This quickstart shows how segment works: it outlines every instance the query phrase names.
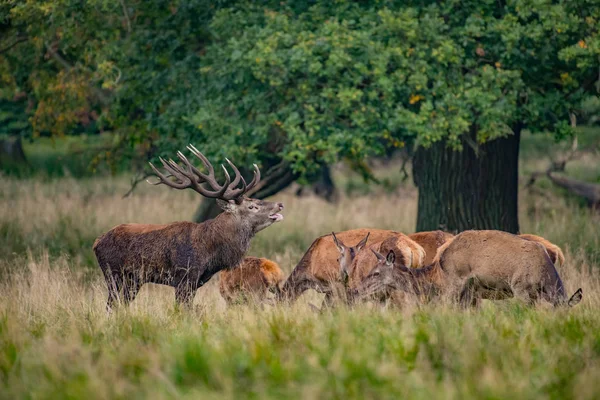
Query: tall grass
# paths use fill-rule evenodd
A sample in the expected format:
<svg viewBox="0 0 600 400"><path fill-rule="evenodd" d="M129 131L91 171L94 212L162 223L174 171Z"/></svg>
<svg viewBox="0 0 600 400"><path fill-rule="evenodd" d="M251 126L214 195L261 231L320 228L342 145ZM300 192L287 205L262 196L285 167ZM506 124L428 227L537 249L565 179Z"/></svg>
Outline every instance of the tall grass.
<svg viewBox="0 0 600 400"><path fill-rule="evenodd" d="M516 301L485 302L479 310L461 311L450 305L410 305L400 310L366 304L351 310L342 308L316 315L306 303L318 304L322 297L311 291L292 307L226 306L218 294L216 277L198 291L193 311L176 308L172 288L147 284L132 304L109 315L105 313L106 287L90 250L95 237L122 222L161 223L189 219L198 204L197 194L143 186L130 198L121 198L128 188L128 179L107 177L76 180L71 178L16 180L0 176L0 398L238 398L242 397L265 398L506 398L600 398L600 217L573 201L549 191L545 196L522 190L520 205L522 231L540 234L563 247L568 262L559 271L570 295L578 286L584 288L584 302L571 310L554 310L546 305L531 309ZM275 259L288 274L315 237L331 231L370 226L412 232L416 219L416 190L408 185L393 190L368 188L366 197L343 197L336 205L311 197L298 198L284 192L276 198L285 203L285 220L261 232L254 240L249 254Z"/></svg>
<svg viewBox="0 0 600 400"><path fill-rule="evenodd" d="M18 261L22 268L10 272L0 284L0 394L5 398L234 398L245 397L268 398L288 397L299 398L393 397L429 398L599 398L600 349L599 278L583 256L568 254L569 266L561 271L570 292L581 284L586 300L573 310L530 309L517 302L486 303L477 311L460 311L448 305L432 305L394 310L364 306L351 310L342 308L319 315L300 303L289 308L226 307L213 286L201 289L193 312L175 309L171 289L148 285L131 305L108 316L104 310L106 291L100 276L88 277L81 268L64 256L51 261L47 256L36 257L30 254Z"/></svg>

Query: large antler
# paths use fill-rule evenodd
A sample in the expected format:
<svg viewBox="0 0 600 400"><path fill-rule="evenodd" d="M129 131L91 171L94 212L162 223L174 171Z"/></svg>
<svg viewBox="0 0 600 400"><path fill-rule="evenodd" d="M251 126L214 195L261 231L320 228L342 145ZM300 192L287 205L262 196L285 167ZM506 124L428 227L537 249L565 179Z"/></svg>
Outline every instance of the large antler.
<svg viewBox="0 0 600 400"><path fill-rule="evenodd" d="M213 166L205 156L191 144L186 147L193 154L201 160L208 173L206 174L202 172L192 165L187 158L182 152L178 151L176 156L183 162L184 167L180 165L172 159L166 161L162 158L159 159L168 174L163 174L151 163L149 163L156 176L159 178L159 182L147 182L154 185L164 184L175 189L183 189L190 188L204 196L210 198L217 198L225 200L232 200L240 197L257 185L260 180L260 171L257 165L254 163L254 175L250 184L247 184L237 167L229 159L225 159L235 174L233 182L225 166L221 165L225 175L225 184L219 185L215 178ZM212 189L211 191L200 185L206 182ZM237 188L241 180L242 188Z"/></svg>

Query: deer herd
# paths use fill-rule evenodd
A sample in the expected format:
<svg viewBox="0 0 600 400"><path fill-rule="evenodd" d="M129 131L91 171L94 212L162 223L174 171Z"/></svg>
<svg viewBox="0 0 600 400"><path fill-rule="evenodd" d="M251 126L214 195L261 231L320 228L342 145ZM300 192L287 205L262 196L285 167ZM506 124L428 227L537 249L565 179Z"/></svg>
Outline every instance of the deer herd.
<svg viewBox="0 0 600 400"><path fill-rule="evenodd" d="M407 301L426 302L443 298L467 308L477 306L481 299L499 300L514 297L532 305L542 299L556 306L573 306L582 300L582 290L578 289L569 299L556 268L564 263L564 256L560 248L539 236L527 234L517 235L491 230L470 230L454 235L440 231L420 232L408 235L390 230L372 229L356 229L321 236L313 242L285 282L283 273L276 263L264 258L244 257L255 234L282 219L283 204L246 197L255 191L260 180L260 169L254 164L254 177L248 184L232 161L225 160L236 176L232 179L226 167L222 165L225 182L220 184L216 181L214 168L202 153L190 145L187 149L202 162L207 173L201 172L180 152L176 153L181 163L160 158L166 174L150 164L158 180L149 184L163 184L175 189L191 189L208 198L214 198L224 211L215 218L202 223L178 222L163 225L141 224L121 224L102 235L94 242L93 249L108 286L108 311L117 303L126 304L133 300L144 283L156 283L175 287L176 302L190 305L196 290L220 270L220 293L229 305L252 298L261 301L267 300L268 291L273 292L277 301L290 304L307 290L312 289L325 295L324 306L332 306L340 301L350 305L366 300L387 301L400 306Z"/></svg>

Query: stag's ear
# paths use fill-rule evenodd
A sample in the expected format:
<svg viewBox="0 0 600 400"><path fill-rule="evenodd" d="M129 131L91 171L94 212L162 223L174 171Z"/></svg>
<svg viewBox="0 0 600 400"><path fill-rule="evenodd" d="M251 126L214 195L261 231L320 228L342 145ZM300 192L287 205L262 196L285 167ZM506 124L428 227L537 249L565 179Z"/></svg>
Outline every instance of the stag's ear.
<svg viewBox="0 0 600 400"><path fill-rule="evenodd" d="M232 211L234 210L236 206L236 202L233 200L228 200L217 199L216 201L220 208L227 212L228 211Z"/></svg>
<svg viewBox="0 0 600 400"><path fill-rule="evenodd" d="M370 233L371 232L367 233L366 237L359 242L356 246L356 250L358 251L362 250L367 243Z"/></svg>
<svg viewBox="0 0 600 400"><path fill-rule="evenodd" d="M345 249L345 245L340 241L337 238L334 232L332 232L332 237L333 235L334 242L340 253L343 253Z"/></svg>
<svg viewBox="0 0 600 400"><path fill-rule="evenodd" d="M389 265L393 265L395 261L396 256L393 250L390 250L386 258L386 264Z"/></svg>

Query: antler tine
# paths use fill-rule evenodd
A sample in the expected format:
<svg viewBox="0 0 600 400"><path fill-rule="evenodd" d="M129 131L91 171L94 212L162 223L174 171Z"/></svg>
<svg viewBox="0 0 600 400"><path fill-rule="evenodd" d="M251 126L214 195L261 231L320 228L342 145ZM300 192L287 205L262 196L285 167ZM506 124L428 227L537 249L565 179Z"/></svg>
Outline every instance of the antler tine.
<svg viewBox="0 0 600 400"><path fill-rule="evenodd" d="M234 198L235 197L229 196L229 195L228 191L231 180L230 176L227 170L224 165L220 164L225 174L225 181L226 181L219 192L219 197L225 200L230 200Z"/></svg>
<svg viewBox="0 0 600 400"><path fill-rule="evenodd" d="M236 166L227 158L226 157L226 161L229 165L234 171L235 173L235 177L234 179L229 186L230 189L235 189L238 184L239 184L241 176L240 172Z"/></svg>
<svg viewBox="0 0 600 400"><path fill-rule="evenodd" d="M253 164L254 168L254 175L252 180L248 185L246 191L248 191L255 187L260 181L261 177L260 171L257 165L255 164Z"/></svg>
<svg viewBox="0 0 600 400"><path fill-rule="evenodd" d="M190 187L206 197L223 198L225 197L231 179L227 171L223 165L222 167L226 177L226 182L223 186L219 185L213 177L203 174L197 170L181 152L177 152L177 156L188 166L188 173L182 170L178 164L172 160L169 160L171 164L190 181ZM209 183L215 190L211 191L205 189L200 184L205 182ZM202 180L196 180L194 173L198 174Z"/></svg>
<svg viewBox="0 0 600 400"><path fill-rule="evenodd" d="M161 158L159 159L165 168L169 173L169 175L165 175L160 172L153 164L149 162L149 164L156 175L160 180L157 182L151 182L147 180L148 183L154 185L164 184L171 187L178 189L184 189L188 187L191 182L187 177L180 175L177 171L173 170L165 160ZM170 177L174 177L182 182L174 181L169 179Z"/></svg>
<svg viewBox="0 0 600 400"><path fill-rule="evenodd" d="M188 145L187 148L196 156L200 159L205 167L208 171L208 174L204 174L191 164L183 154L181 154L180 159L200 178L199 183L207 182L211 186L213 190L220 191L222 187L217 182L214 173L214 169L212 165L208 159L192 145Z"/></svg>
<svg viewBox="0 0 600 400"><path fill-rule="evenodd" d="M207 190L200 185L201 182L194 180L191 181L191 187L199 193L206 197L211 198L219 198L225 200L229 200L226 193L231 179L226 169L222 166L224 170L226 178L226 183L222 186L218 186L219 190L211 191Z"/></svg>
<svg viewBox="0 0 600 400"><path fill-rule="evenodd" d="M190 143L187 147L195 156L199 158L207 169L210 175L214 176L214 169L212 165L208 159L197 149L192 145Z"/></svg>
<svg viewBox="0 0 600 400"><path fill-rule="evenodd" d="M165 165L165 169L167 169L172 175L181 180L183 180L188 181L186 180L192 181L193 177L188 176L188 175L185 170L183 170L181 166L171 159L169 159L168 164L169 165Z"/></svg>
<svg viewBox="0 0 600 400"><path fill-rule="evenodd" d="M243 193L247 192L248 188L247 190L247 184L244 178L242 177L244 176L239 176L241 177L242 185L242 193Z"/></svg>
<svg viewBox="0 0 600 400"><path fill-rule="evenodd" d="M193 166L185 155L180 150L176 153L183 166L172 159L166 160L161 157L158 158L168 174L161 173L152 163L149 163L155 175L159 178L159 182L152 182L148 180L148 183L155 185L164 184L173 188L180 189L191 188L205 197L214 198L219 198L225 200L232 200L238 198L246 192L260 180L260 172L255 164L254 178L249 186L237 167L228 158L226 161L236 174L233 181L225 165L221 164L225 177L225 183L220 186L215 177L214 168L210 162L200 151L190 144L187 147L194 155L200 159L207 170L208 174L203 173ZM202 186L203 183L207 183L212 187L212 191ZM242 188L236 188L241 181Z"/></svg>
<svg viewBox="0 0 600 400"><path fill-rule="evenodd" d="M246 181L241 174L237 168L230 160L226 159L231 166L234 170L236 174L234 181L229 185L230 190L226 195L231 198L235 198L239 197L243 195L247 192L249 188ZM243 186L240 188L235 188L241 180Z"/></svg>
<svg viewBox="0 0 600 400"><path fill-rule="evenodd" d="M200 183L208 182L208 176L202 173L190 163L186 156L179 150L177 153L178 158L187 166L189 175L185 174L193 181ZM215 187L212 185L214 189L219 189L220 191L220 186ZM201 179L200 180L196 180L195 174L197 176Z"/></svg>

